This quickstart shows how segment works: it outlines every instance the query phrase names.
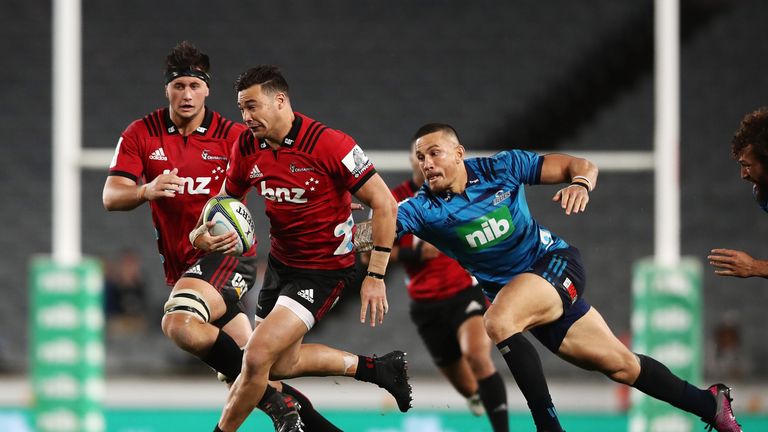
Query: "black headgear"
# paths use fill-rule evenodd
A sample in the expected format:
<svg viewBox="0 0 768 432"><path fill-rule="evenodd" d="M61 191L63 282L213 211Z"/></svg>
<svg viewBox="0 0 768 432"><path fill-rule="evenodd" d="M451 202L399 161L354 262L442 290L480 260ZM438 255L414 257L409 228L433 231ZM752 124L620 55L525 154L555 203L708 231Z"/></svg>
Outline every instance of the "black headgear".
<svg viewBox="0 0 768 432"><path fill-rule="evenodd" d="M170 70L165 74L166 84L170 83L170 82L179 77L184 76L194 77L203 80L207 85L210 80L210 75L204 71L189 67L185 69L174 69Z"/></svg>

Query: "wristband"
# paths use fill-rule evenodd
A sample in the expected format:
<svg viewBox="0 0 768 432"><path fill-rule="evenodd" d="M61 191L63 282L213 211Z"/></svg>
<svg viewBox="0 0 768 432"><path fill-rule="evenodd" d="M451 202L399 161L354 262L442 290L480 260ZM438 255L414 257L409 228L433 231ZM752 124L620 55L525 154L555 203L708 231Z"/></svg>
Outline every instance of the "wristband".
<svg viewBox="0 0 768 432"><path fill-rule="evenodd" d="M382 280L384 279L384 275L382 274L370 271L367 271L367 272L366 276L369 277Z"/></svg>
<svg viewBox="0 0 768 432"><path fill-rule="evenodd" d="M590 190L589 186L585 183L581 182L571 182L569 186L572 185L577 185L583 187L588 191L590 191Z"/></svg>
<svg viewBox="0 0 768 432"><path fill-rule="evenodd" d="M390 252L386 252L373 250L370 254L369 262L367 268L371 272L378 274L385 274L390 256Z"/></svg>
<svg viewBox="0 0 768 432"><path fill-rule="evenodd" d="M378 246L374 245L372 250L375 251L391 253L391 251L392 249L388 247Z"/></svg>
<svg viewBox="0 0 768 432"><path fill-rule="evenodd" d="M587 189L591 192L593 189L592 183L590 179L585 176L578 175L572 177L571 181L572 185L577 180L582 180L586 183Z"/></svg>

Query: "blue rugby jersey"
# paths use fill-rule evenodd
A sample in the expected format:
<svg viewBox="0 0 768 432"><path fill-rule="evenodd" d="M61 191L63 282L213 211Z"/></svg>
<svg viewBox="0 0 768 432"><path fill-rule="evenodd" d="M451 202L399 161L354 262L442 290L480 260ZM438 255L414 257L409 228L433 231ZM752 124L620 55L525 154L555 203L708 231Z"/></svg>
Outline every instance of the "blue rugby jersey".
<svg viewBox="0 0 768 432"><path fill-rule="evenodd" d="M752 190L753 196L760 207L763 211L768 212L768 201L761 201L758 197L757 189L757 185L753 185L753 189Z"/></svg>
<svg viewBox="0 0 768 432"><path fill-rule="evenodd" d="M525 196L524 185L539 184L543 158L536 153L520 150L502 151L491 158L471 158L464 161L467 171L467 183L465 191L460 194L434 194L424 184L414 197L400 204L397 219L397 237L409 232L434 245L444 253L455 259L476 277L489 297L494 298L499 289L516 275L530 270L535 261L550 250L569 247L567 243L537 223L531 216Z"/></svg>

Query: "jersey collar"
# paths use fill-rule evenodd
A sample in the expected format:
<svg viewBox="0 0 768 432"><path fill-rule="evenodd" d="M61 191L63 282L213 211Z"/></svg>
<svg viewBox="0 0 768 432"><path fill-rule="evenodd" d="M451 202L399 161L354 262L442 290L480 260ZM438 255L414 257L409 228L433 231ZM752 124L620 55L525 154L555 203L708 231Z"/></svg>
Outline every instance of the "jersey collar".
<svg viewBox="0 0 768 432"><path fill-rule="evenodd" d="M213 119L213 112L207 108L206 105L205 110L204 118L200 126L197 127L192 134L205 135L208 130L209 129ZM170 111L167 107L163 109L163 116L166 128L167 133L171 135L175 134L179 134L179 130L173 122L170 116Z"/></svg>
<svg viewBox="0 0 768 432"><path fill-rule="evenodd" d="M465 190L471 186L473 186L479 184L480 182L479 178L473 168L465 161L464 162L464 163L467 175L467 181L465 186Z"/></svg>
<svg viewBox="0 0 768 432"><path fill-rule="evenodd" d="M303 122L301 115L297 113L294 113L294 119L291 128L288 133L283 139L281 145L285 147L292 148L296 142ZM267 140L262 139L259 143L259 147L262 151L270 147L269 146L266 141Z"/></svg>

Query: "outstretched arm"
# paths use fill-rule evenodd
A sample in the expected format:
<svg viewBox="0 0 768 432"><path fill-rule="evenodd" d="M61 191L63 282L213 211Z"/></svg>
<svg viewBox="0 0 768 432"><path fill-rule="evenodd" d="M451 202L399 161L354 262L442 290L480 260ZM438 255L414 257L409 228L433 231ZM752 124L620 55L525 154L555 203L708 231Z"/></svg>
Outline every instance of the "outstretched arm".
<svg viewBox="0 0 768 432"><path fill-rule="evenodd" d="M559 202L567 215L584 211L589 200L589 194L597 185L598 170L596 165L588 160L564 154L547 154L544 158L540 180L540 184L548 184L569 183L569 185L559 190L553 197L553 201Z"/></svg>
<svg viewBox="0 0 768 432"><path fill-rule="evenodd" d="M388 308L386 296L386 288L383 280L395 236L395 230L397 211L397 203L379 174L375 174L355 193L355 197L372 209L371 225L373 245L368 266L368 275L364 278L361 289L361 311L360 316L361 322L365 322L369 306L371 311L370 320L371 326L382 322Z"/></svg>
<svg viewBox="0 0 768 432"><path fill-rule="evenodd" d="M753 277L759 277L768 278L768 260L762 260L756 259L745 252L728 249L713 249L708 257L709 262L715 269L715 274L723 276L730 276L742 278Z"/></svg>

